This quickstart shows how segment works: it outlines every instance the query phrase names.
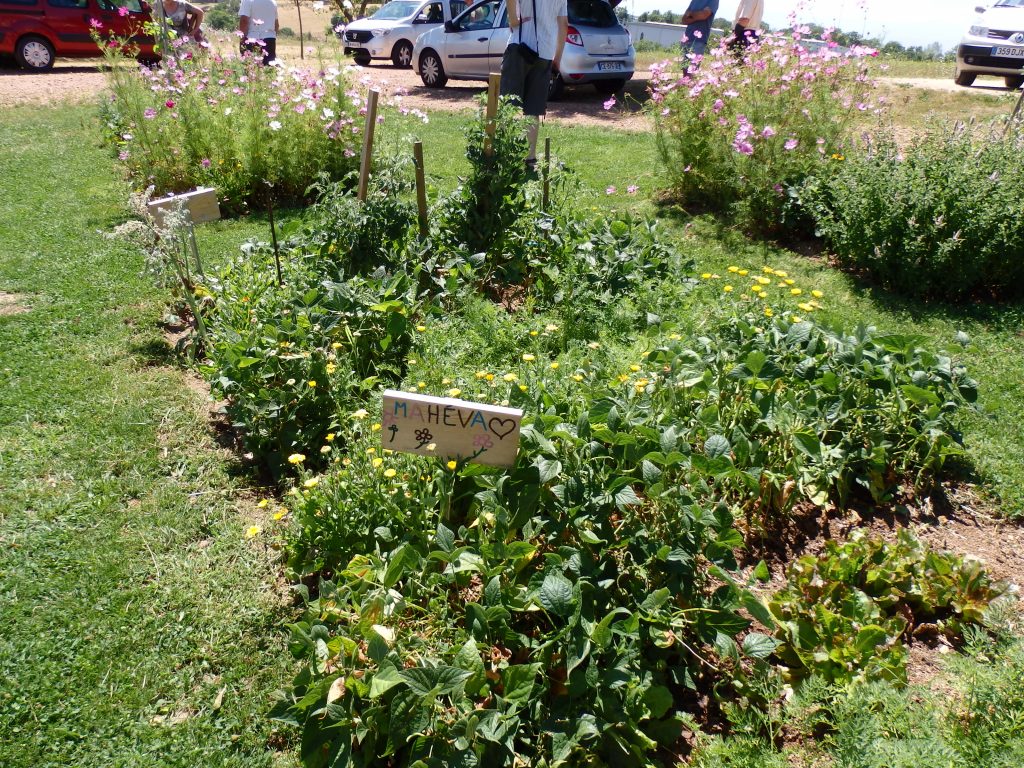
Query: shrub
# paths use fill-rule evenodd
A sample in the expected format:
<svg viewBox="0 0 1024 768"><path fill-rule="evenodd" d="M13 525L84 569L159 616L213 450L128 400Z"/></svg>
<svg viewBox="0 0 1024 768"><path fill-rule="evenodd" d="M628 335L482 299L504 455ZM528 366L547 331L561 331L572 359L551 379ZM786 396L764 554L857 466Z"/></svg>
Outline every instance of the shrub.
<svg viewBox="0 0 1024 768"><path fill-rule="evenodd" d="M204 24L213 29L223 31L232 31L238 28L238 13L240 4L238 0L221 0L217 4L207 10L204 17Z"/></svg>
<svg viewBox="0 0 1024 768"><path fill-rule="evenodd" d="M843 162L833 164L832 173L807 184L801 196L814 216L820 233L834 250L841 265L860 272L888 288L907 295L961 302L974 297L1005 298L1024 296L1024 218L1020 214L1020 201L1024 195L1024 134L1015 126L1003 136L1001 125L986 131L960 124L949 127L933 126L926 134L902 150L891 135L883 135L859 151L850 151Z"/></svg>
<svg viewBox="0 0 1024 768"><path fill-rule="evenodd" d="M154 186L157 194L185 191L203 185L214 186L222 203L230 213L263 204L270 194L280 203L305 201L308 188L322 173L335 180L344 178L357 167L357 153L362 121L357 116L361 96L351 88L346 75L334 68L322 76L307 70L260 66L255 58L213 55L193 58L190 53L168 60L161 69L145 70L123 66L117 54L107 53L113 61L107 73L113 96L106 108L107 128L136 187Z"/></svg>
<svg viewBox="0 0 1024 768"><path fill-rule="evenodd" d="M793 40L777 34L764 34L759 44L749 47L740 61L725 47L711 48L699 66L687 59L677 60L690 68L682 73L655 66L652 77L652 104L657 123L659 147L677 195L685 205L705 206L718 211L734 210L742 222L769 233L801 228L802 213L791 205L790 191L832 157L841 154L852 117L869 108L870 85L860 58L872 51L856 48L848 54L839 54L832 45L813 52L802 46L798 33Z"/></svg>

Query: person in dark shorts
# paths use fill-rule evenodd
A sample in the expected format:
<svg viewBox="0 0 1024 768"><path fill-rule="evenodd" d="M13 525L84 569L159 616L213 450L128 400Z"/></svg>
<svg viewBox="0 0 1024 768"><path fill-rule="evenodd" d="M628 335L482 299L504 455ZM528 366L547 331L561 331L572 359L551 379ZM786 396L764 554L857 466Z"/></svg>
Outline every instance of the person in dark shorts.
<svg viewBox="0 0 1024 768"><path fill-rule="evenodd" d="M558 71L568 29L567 0L508 0L508 17L512 33L509 44L504 54L501 69L501 95L514 98L522 107L524 114L532 119L528 131L529 149L526 163L531 167L535 164L540 117L545 114L552 70Z"/></svg>

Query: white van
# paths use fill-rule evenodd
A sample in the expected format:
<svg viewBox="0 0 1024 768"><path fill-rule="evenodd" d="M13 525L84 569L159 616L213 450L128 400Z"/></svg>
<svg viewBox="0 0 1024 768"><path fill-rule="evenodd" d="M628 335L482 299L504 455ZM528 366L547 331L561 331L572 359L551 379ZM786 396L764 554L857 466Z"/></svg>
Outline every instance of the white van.
<svg viewBox="0 0 1024 768"><path fill-rule="evenodd" d="M1003 77L1007 88L1013 90L1024 85L1024 6L1024 0L999 0L990 7L978 6L974 9L978 15L974 23L963 37L957 49L955 81L960 86L971 86L978 75L991 75Z"/></svg>
<svg viewBox="0 0 1024 768"><path fill-rule="evenodd" d="M372 16L350 23L343 32L344 54L353 56L356 64L366 67L372 59L390 59L394 65L403 68L411 66L414 44L421 34L442 25L464 10L468 4L462 0L393 0L384 5Z"/></svg>

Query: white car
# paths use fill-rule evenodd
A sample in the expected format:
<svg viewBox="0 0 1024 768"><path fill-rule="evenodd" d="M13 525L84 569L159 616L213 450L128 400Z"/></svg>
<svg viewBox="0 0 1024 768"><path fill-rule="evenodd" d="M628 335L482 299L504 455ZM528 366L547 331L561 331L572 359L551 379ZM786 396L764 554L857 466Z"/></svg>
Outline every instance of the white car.
<svg viewBox="0 0 1024 768"><path fill-rule="evenodd" d="M976 6L978 17L963 37L957 49L955 81L960 86L971 86L978 75L993 75L1003 77L1007 88L1016 90L1024 84L1024 0L1000 0L990 7Z"/></svg>
<svg viewBox="0 0 1024 768"><path fill-rule="evenodd" d="M490 74L500 72L503 54L511 35L504 0L484 0L473 5L449 22L424 34L417 40L413 53L413 62L426 87L441 88L450 80L486 80ZM633 75L635 66L635 53L629 34L618 21L610 4L604 0L568 0L568 29L559 73L553 73L550 97L556 98L566 85L592 84L602 93L614 93L620 90Z"/></svg>
<svg viewBox="0 0 1024 768"><path fill-rule="evenodd" d="M342 34L345 55L353 55L356 65L365 66L373 59L390 59L396 67L407 67L411 65L414 44L423 33L438 28L466 8L467 3L463 0L394 0L387 3L371 16L349 23Z"/></svg>

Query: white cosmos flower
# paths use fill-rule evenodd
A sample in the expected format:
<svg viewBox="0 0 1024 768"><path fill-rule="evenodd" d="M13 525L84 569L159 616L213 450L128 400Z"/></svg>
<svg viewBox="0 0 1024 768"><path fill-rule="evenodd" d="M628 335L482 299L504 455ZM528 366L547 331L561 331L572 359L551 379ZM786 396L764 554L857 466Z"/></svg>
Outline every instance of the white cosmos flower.
<svg viewBox="0 0 1024 768"><path fill-rule="evenodd" d="M282 127L281 121L274 120L269 123L270 130L277 131Z"/></svg>

